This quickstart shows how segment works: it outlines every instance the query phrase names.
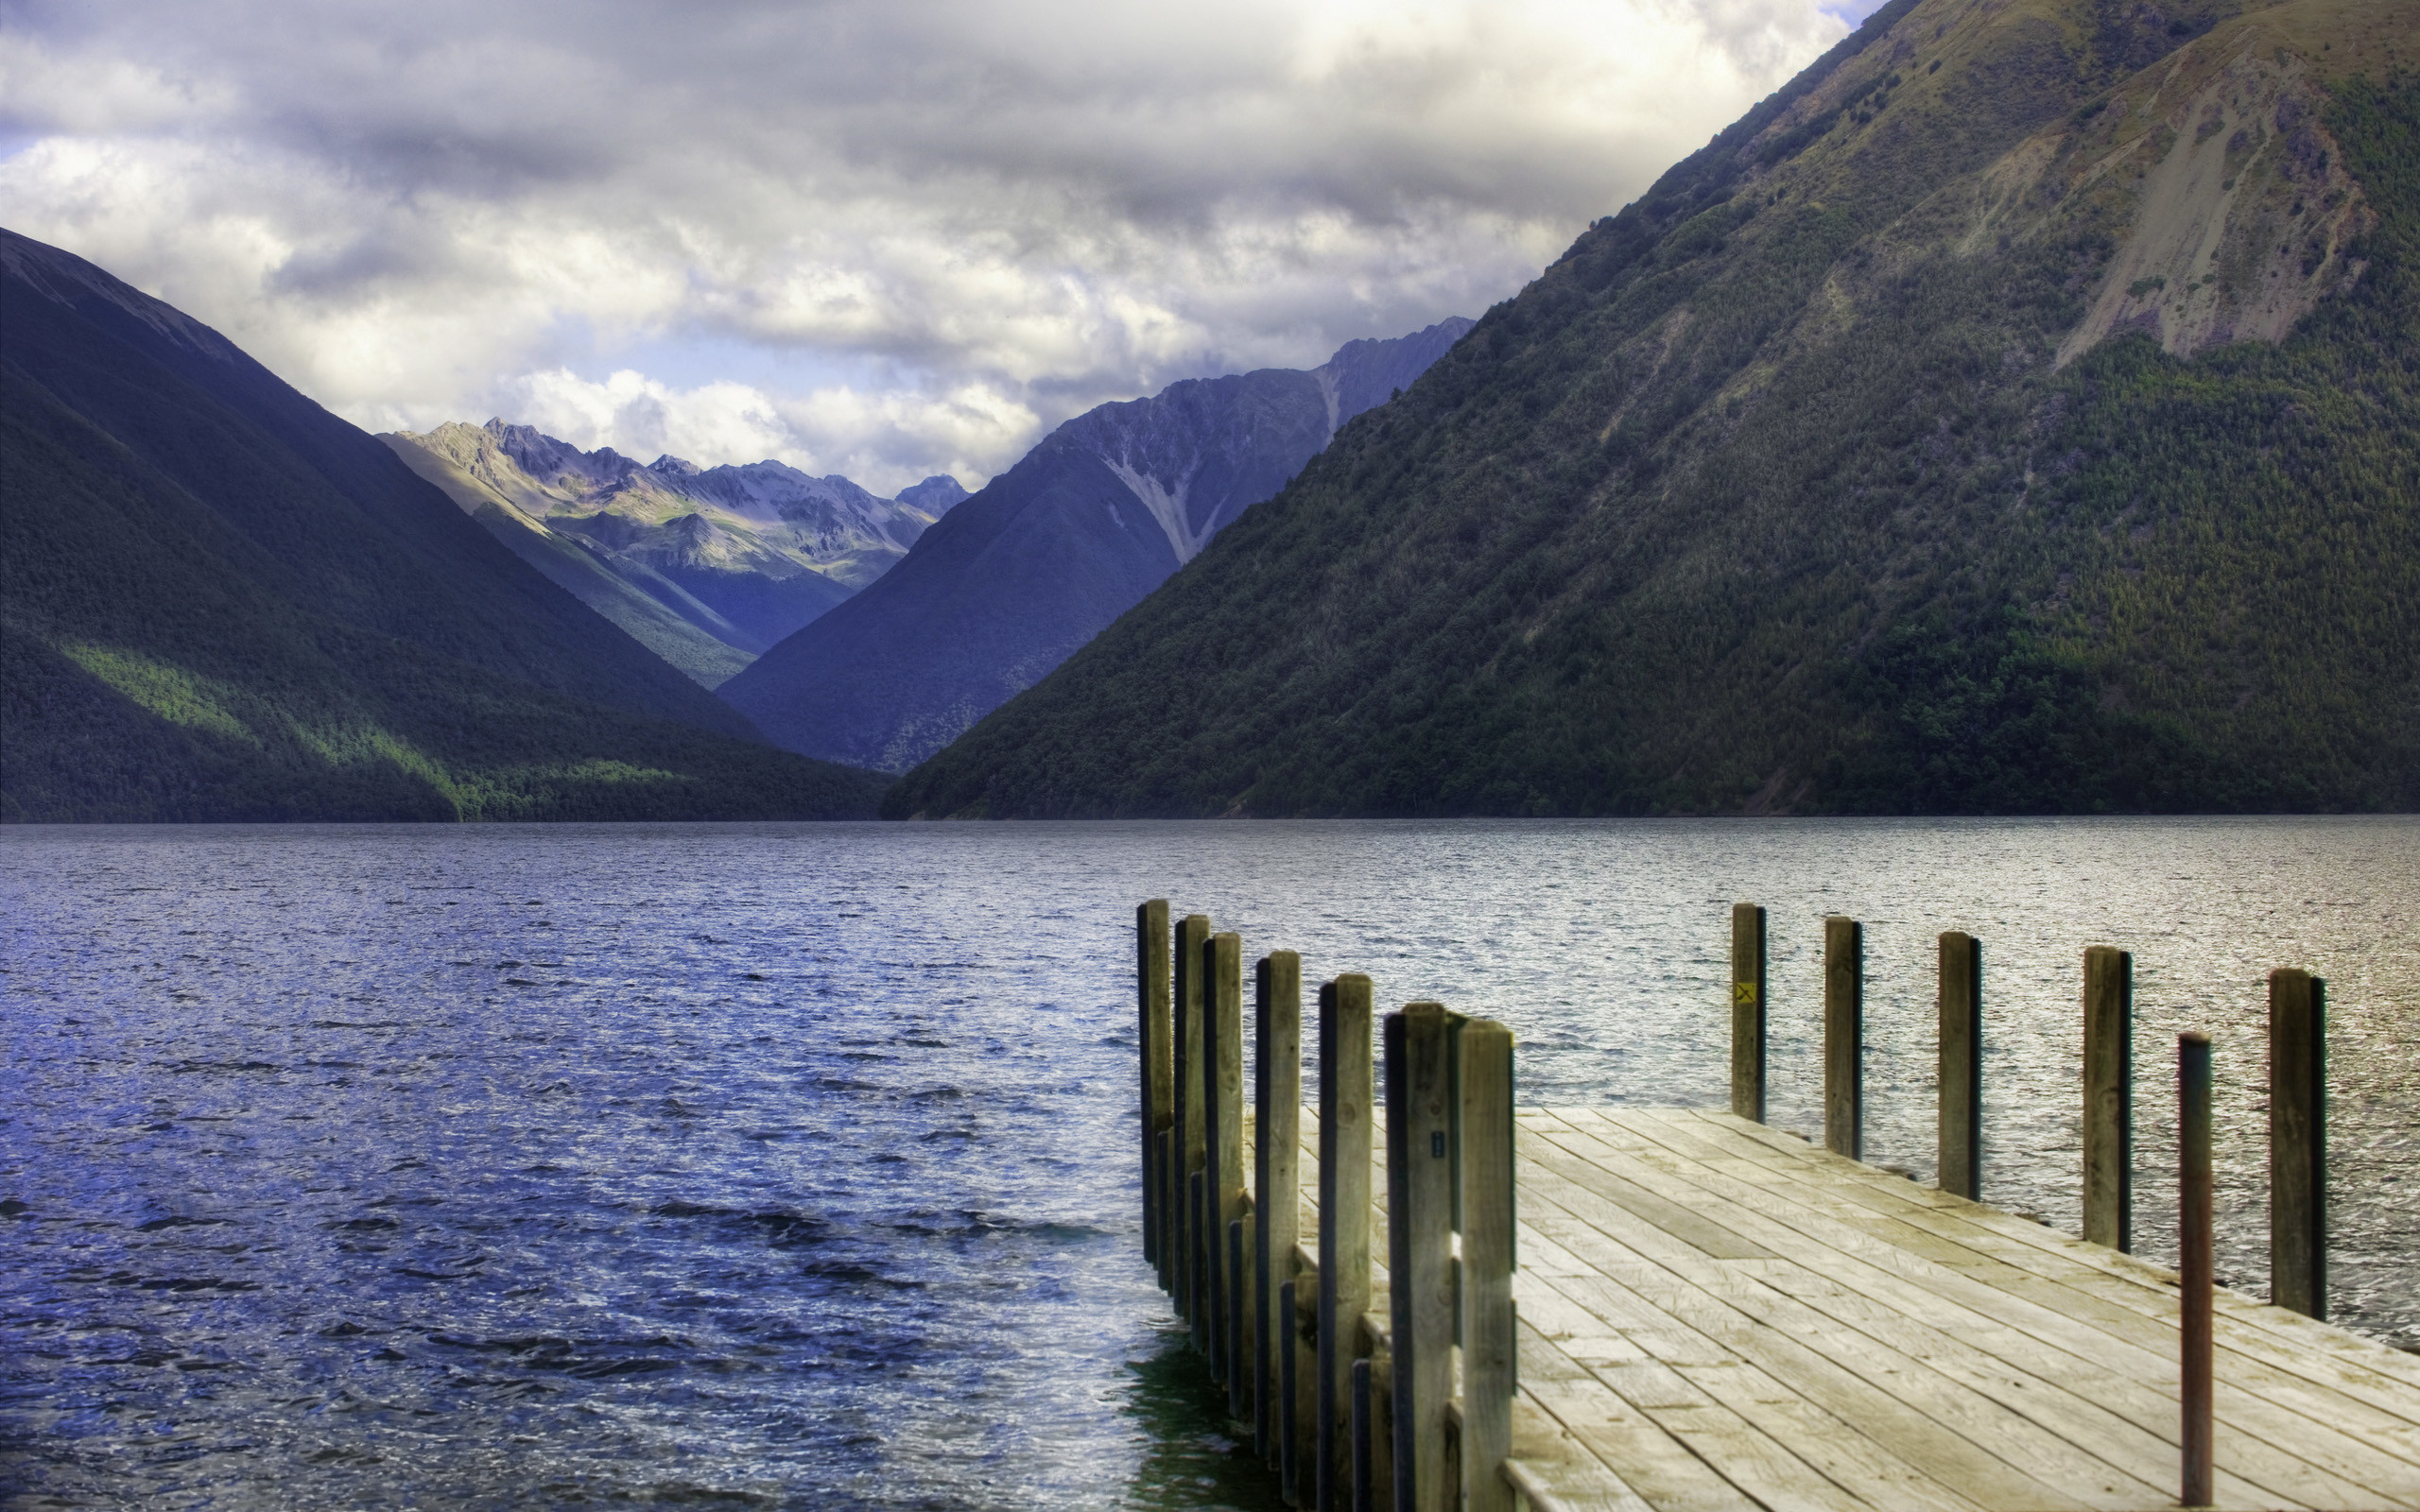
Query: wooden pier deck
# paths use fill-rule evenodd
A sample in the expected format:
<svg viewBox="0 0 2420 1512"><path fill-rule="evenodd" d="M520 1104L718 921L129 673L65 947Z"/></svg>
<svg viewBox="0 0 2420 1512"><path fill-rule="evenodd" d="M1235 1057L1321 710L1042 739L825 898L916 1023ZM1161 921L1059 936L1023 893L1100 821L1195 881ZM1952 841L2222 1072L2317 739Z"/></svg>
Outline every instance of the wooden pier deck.
<svg viewBox="0 0 2420 1512"><path fill-rule="evenodd" d="M2177 1276L2120 1253L1847 1159L1757 1124L1712 1109L1522 1109L1515 1135L1519 1385L1508 1477L1536 1512L2031 1512L2174 1508L2179 1443ZM2420 1359L2222 1289L2217 1311L2218 1508L2420 1508ZM1304 1110L1305 1205L1318 1192L1316 1109ZM1374 1184L1373 1251L1384 1254L1384 1177ZM1388 1313L1384 1262L1376 1261L1372 1327Z"/></svg>
<svg viewBox="0 0 2420 1512"><path fill-rule="evenodd" d="M1195 915L1169 937L1165 902L1140 910L1146 1247L1290 1505L1328 1512L2031 1512L2175 1508L2420 1509L2420 1360L2277 1304L2273 1306L1903 1176L1728 1110L1516 1108L1508 1033L1417 1004L1374 1024L1368 979L1343 975L1320 990L1321 1096L1305 1105L1294 958L1275 952L1256 969L1256 1096L1244 1098L1239 948ZM2284 1296L2325 1263L2278 1222L2272 1284ZM2198 1070L2185 1046L2187 1114L2207 1127L2205 1040ZM1963 1116L1944 1118L1944 1155L1954 1152ZM1375 1040L1384 1039L1385 1098L1375 1097Z"/></svg>
<svg viewBox="0 0 2420 1512"><path fill-rule="evenodd" d="M1990 1207L1948 1195L1723 1112L1556 1109L1521 1113L1516 1135L1521 1401L1515 1410L1514 1471L1539 1507L1663 1509L2141 1509L2177 1506L2179 1306L2175 1275ZM2217 1310L2216 1501L2220 1507L2420 1507L2420 1359L2221 1290Z"/></svg>

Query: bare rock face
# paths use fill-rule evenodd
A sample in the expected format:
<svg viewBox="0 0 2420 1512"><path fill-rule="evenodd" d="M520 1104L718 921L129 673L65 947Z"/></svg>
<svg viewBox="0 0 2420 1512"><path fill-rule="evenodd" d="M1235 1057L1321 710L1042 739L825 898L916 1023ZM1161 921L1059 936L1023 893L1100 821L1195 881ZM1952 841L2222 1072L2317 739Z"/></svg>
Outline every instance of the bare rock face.
<svg viewBox="0 0 2420 1512"><path fill-rule="evenodd" d="M2062 366L2114 335L2143 331L2179 356L2238 339L2279 340L2324 298L2360 279L2363 265L2345 250L2375 220L2321 121L2322 91L2302 60L2253 34L2223 52L2198 52L2134 92L2118 92L2056 156L2034 151L2046 173L2063 173L2065 197L2112 202L2123 236L2083 319L2059 348Z"/></svg>
<svg viewBox="0 0 2420 1512"><path fill-rule="evenodd" d="M484 427L453 421L424 435L400 432L381 439L519 553L701 682L718 684L761 652L883 575L964 491L952 478L928 478L897 499L881 499L843 476L814 477L774 460L705 468L668 455L645 464L606 448L587 453L529 427L493 419Z"/></svg>

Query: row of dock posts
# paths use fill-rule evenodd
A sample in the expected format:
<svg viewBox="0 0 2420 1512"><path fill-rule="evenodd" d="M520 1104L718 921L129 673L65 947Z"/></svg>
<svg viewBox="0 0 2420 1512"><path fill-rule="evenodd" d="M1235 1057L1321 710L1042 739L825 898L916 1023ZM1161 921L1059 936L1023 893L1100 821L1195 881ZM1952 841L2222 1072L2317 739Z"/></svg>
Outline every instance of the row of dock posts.
<svg viewBox="0 0 2420 1512"><path fill-rule="evenodd" d="M2303 970L2280 968L2268 977L2271 1177L2271 1299L2273 1304L2324 1321L2326 1298L2325 982ZM2181 1504L2208 1505L2213 1494L2214 1299L2212 1045L2206 1034L2187 1031L2178 1043ZM2096 945L2083 958L2083 1238L2125 1252L2133 1247L2133 961L2126 951ZM1979 1201L1982 1188L1982 954L1980 941L1962 932L1939 935L1938 1186L1945 1192ZM1837 916L1825 919L1823 966L1824 1144L1836 1154L1862 1160L1863 935L1859 920ZM1733 912L1731 1111L1760 1123L1766 1117L1766 912L1742 902Z"/></svg>
<svg viewBox="0 0 2420 1512"><path fill-rule="evenodd" d="M1242 942L1198 914L1173 920L1165 899L1136 910L1145 1251L1258 1452L1276 1471L1288 1504L1319 1511L1510 1512L1514 1497L1505 1475L1515 1390L1512 1040L1502 1025L1416 1002L1376 1022L1367 976L1343 974L1319 987L1318 1224L1306 1246L1302 1226L1302 983L1296 953L1274 951L1253 964L1252 1118L1244 1116ZM1375 1307L1372 1226L1377 1054L1386 1063L1386 1307Z"/></svg>
<svg viewBox="0 0 2420 1512"><path fill-rule="evenodd" d="M2325 983L2303 970L2280 969L2269 976L2272 1301L2319 1320L2325 1317ZM2126 951L2097 945L2084 951L2083 965L2083 1238L2123 1251L2133 1249L2133 961ZM1941 1190L1975 1200L1982 1197L1982 946L1972 935L1953 932L1939 936L1938 1179ZM1824 920L1823 984L1824 1145L1849 1159L1863 1159L1863 931L1858 920L1835 916ZM1742 902L1733 914L1731 1111L1758 1123L1766 1120L1766 917L1764 908Z"/></svg>

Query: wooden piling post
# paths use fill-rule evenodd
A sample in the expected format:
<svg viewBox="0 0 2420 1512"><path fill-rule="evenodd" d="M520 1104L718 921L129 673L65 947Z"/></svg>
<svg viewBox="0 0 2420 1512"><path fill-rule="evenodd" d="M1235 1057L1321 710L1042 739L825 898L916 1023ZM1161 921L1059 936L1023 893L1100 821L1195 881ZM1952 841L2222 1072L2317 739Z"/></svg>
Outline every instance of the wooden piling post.
<svg viewBox="0 0 2420 1512"><path fill-rule="evenodd" d="M1448 1016L1440 1003L1415 1003L1385 1019L1391 1313L1394 1419L1400 1430L1392 1437L1398 1512L1446 1512L1456 1488L1446 1485L1444 1449L1452 1391L1455 1318L1452 1266L1453 1181Z"/></svg>
<svg viewBox="0 0 2420 1512"><path fill-rule="evenodd" d="M1939 936L1938 1057L1938 1186L1942 1191L1970 1199L1979 1199L1981 1160L1981 965L1979 941L1965 933L1946 932Z"/></svg>
<svg viewBox="0 0 2420 1512"><path fill-rule="evenodd" d="M1160 1261L1161 1201L1156 1185L1158 1137L1173 1116L1173 1069L1171 1034L1169 908L1166 899L1153 899L1137 906L1139 1097L1145 1258L1157 1268Z"/></svg>
<svg viewBox="0 0 2420 1512"><path fill-rule="evenodd" d="M2084 1239L2123 1251L2131 1251L2132 1029L2131 954L2111 947L2088 947L2084 956L2083 1015L2083 1228Z"/></svg>
<svg viewBox="0 0 2420 1512"><path fill-rule="evenodd" d="M1301 1003L1299 956L1292 951L1278 951L1257 960L1254 971L1255 1057L1254 1089L1254 1314L1255 1445L1267 1462L1279 1464L1287 1421L1281 1414L1281 1375L1291 1349L1293 1319L1279 1292L1290 1280L1300 1221Z"/></svg>
<svg viewBox="0 0 2420 1512"><path fill-rule="evenodd" d="M2324 981L2301 970L2280 969L2269 977L2272 1303L2324 1321L2326 1314L2326 1106Z"/></svg>
<svg viewBox="0 0 2420 1512"><path fill-rule="evenodd" d="M1732 968L1731 1110L1735 1115L1762 1123L1766 1116L1767 1008L1766 909L1748 902L1737 902L1732 915Z"/></svg>
<svg viewBox="0 0 2420 1512"><path fill-rule="evenodd" d="M1204 1150L1204 1109L1207 1094L1203 1059L1201 947L1210 936L1210 919L1199 914L1186 916L1175 927L1171 952L1172 989L1173 1160L1167 1174L1167 1209L1173 1215L1174 1259L1171 1287L1180 1318L1197 1322L1195 1304L1198 1289L1194 1273L1201 1244L1197 1221L1200 1209L1191 1188L1191 1176L1201 1167Z"/></svg>
<svg viewBox="0 0 2420 1512"><path fill-rule="evenodd" d="M1374 1383L1374 1361L1367 1356L1354 1361L1351 1367L1350 1397L1350 1449L1352 1464L1349 1500L1353 1512L1377 1512L1377 1473L1385 1452L1378 1441L1375 1421L1378 1394Z"/></svg>
<svg viewBox="0 0 2420 1512"><path fill-rule="evenodd" d="M1824 975L1824 1056L1825 1141L1827 1149L1854 1160L1862 1158L1862 929L1860 921L1839 915L1825 919Z"/></svg>
<svg viewBox="0 0 2420 1512"><path fill-rule="evenodd" d="M1202 957L1205 1010L1203 1017L1208 1101L1206 1106L1204 1166L1214 1197L1209 1216L1209 1261L1210 1331L1207 1346L1214 1379L1225 1383L1233 1366L1228 1351L1229 1319L1236 1298L1236 1276L1228 1261L1228 1227L1241 1216L1245 1192L1243 1177L1241 957L1239 936L1221 932L1203 943Z"/></svg>
<svg viewBox="0 0 2420 1512"><path fill-rule="evenodd" d="M1273 1444L1281 1498L1289 1506L1300 1507L1299 1477L1302 1459L1299 1437L1292 1430L1298 1414L1302 1381L1294 1323L1299 1308L1298 1281L1289 1278L1277 1288L1276 1311L1286 1326L1282 1351L1278 1356L1278 1409Z"/></svg>
<svg viewBox="0 0 2420 1512"><path fill-rule="evenodd" d="M1252 1248L1253 1213L1248 1209L1242 1216L1231 1221L1227 1228L1227 1275L1231 1280L1224 1309L1226 1326L1222 1348L1228 1364L1227 1376L1230 1418L1240 1422L1253 1420L1254 1382L1251 1352L1252 1340L1248 1261Z"/></svg>
<svg viewBox="0 0 2420 1512"><path fill-rule="evenodd" d="M2179 1102L2180 1391L2181 1503L2187 1506L2207 1506L2214 1501L2212 1086L2211 1045L2207 1035L2188 1031L2178 1038Z"/></svg>
<svg viewBox="0 0 2420 1512"><path fill-rule="evenodd" d="M1317 1323L1319 1442L1316 1505L1323 1512L1341 1512L1353 1486L1353 1398L1360 1320L1372 1298L1370 1242L1374 1077L1371 982L1367 976L1347 973L1322 986L1320 995L1320 1139L1319 1310Z"/></svg>
<svg viewBox="0 0 2420 1512"><path fill-rule="evenodd" d="M1208 1294L1209 1263L1208 1250L1208 1215L1212 1198L1204 1171L1196 1168L1188 1177L1187 1233L1189 1242L1187 1314L1191 1321L1195 1347L1206 1356L1209 1352L1209 1332L1211 1325Z"/></svg>
<svg viewBox="0 0 2420 1512"><path fill-rule="evenodd" d="M1460 1442L1461 1512L1512 1512L1512 1492L1500 1469L1511 1452L1512 1401L1517 1389L1517 1340L1512 1288L1515 1266L1513 1044L1511 1032L1499 1023L1476 1019L1462 1024L1458 1036L1461 1159L1459 1165L1461 1261L1462 1417Z"/></svg>
<svg viewBox="0 0 2420 1512"><path fill-rule="evenodd" d="M1157 1259L1157 1279L1164 1291L1175 1296L1178 1268L1176 1264L1176 1204L1169 1200L1172 1172L1175 1165L1175 1130L1172 1126L1161 1128L1156 1138L1151 1178L1156 1198L1160 1228Z"/></svg>

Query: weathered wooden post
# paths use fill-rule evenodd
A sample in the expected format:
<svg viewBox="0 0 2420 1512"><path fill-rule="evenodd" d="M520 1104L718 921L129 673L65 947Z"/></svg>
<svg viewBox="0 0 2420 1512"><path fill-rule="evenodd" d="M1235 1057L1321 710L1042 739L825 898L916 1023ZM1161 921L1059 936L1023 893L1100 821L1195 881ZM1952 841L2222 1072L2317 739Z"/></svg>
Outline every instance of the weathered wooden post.
<svg viewBox="0 0 2420 1512"><path fill-rule="evenodd" d="M1854 1160L1862 1158L1862 929L1860 921L1839 915L1825 919L1824 974L1824 1055L1825 1142L1827 1149Z"/></svg>
<svg viewBox="0 0 2420 1512"><path fill-rule="evenodd" d="M1938 1122L1938 1185L1940 1190L1970 1199L1979 1199L1981 1160L1981 965L1979 941L1965 933L1946 932L1939 936Z"/></svg>
<svg viewBox="0 0 2420 1512"><path fill-rule="evenodd" d="M1163 1271L1160 1234L1163 1220L1157 1171L1160 1136L1173 1117L1173 1069L1171 1033L1170 928L1168 904L1165 899L1153 899L1137 907L1139 1095L1145 1259Z"/></svg>
<svg viewBox="0 0 2420 1512"><path fill-rule="evenodd" d="M1731 981L1732 987L1731 1087L1730 1108L1735 1115L1762 1123L1766 1115L1767 1010L1766 909L1755 904L1737 902L1732 913Z"/></svg>
<svg viewBox="0 0 2420 1512"><path fill-rule="evenodd" d="M1267 1462L1280 1465L1287 1425L1282 1414L1282 1373L1292 1351L1293 1319L1280 1291L1290 1283L1299 1227L1301 1074L1299 955L1281 950L1258 959L1254 971L1255 1056L1254 1277L1255 1445Z"/></svg>
<svg viewBox="0 0 2420 1512"><path fill-rule="evenodd" d="M1172 1160L1167 1174L1167 1211L1173 1215L1173 1274L1169 1280L1179 1316L1196 1324L1197 1346L1202 1339L1196 1307L1200 1207L1191 1184L1192 1175L1201 1168L1205 1144L1204 1113L1207 1092L1204 1072L1202 948L1210 934L1210 919L1199 914L1186 916L1176 925L1172 947L1172 1071L1174 1083Z"/></svg>
<svg viewBox="0 0 2420 1512"><path fill-rule="evenodd" d="M1371 1299L1370 1243L1374 1078L1371 981L1367 976L1347 973L1322 986L1320 995L1320 1180L1318 1357L1319 1443L1316 1504L1323 1512L1341 1512L1353 1486L1353 1398L1360 1320Z"/></svg>
<svg viewBox="0 0 2420 1512"><path fill-rule="evenodd" d="M1351 1367L1351 1448L1352 1470L1349 1503L1353 1512L1378 1512L1377 1479L1387 1452L1380 1442L1375 1419L1379 1394L1374 1383L1375 1361L1371 1356L1355 1360Z"/></svg>
<svg viewBox="0 0 2420 1512"><path fill-rule="evenodd" d="M1158 1131L1154 1154L1153 1179L1159 1215L1158 1281L1173 1300L1177 1291L1177 1204L1170 1200L1173 1171L1177 1160L1176 1131L1172 1125Z"/></svg>
<svg viewBox="0 0 2420 1512"><path fill-rule="evenodd" d="M2128 1252L2131 1248L2131 954L2111 947L2088 947L2084 956L2083 1015L2083 1228L2084 1239Z"/></svg>
<svg viewBox="0 0 2420 1512"><path fill-rule="evenodd" d="M1188 1246L1187 1268L1190 1284L1188 1304L1195 1347L1207 1356L1210 1321L1208 1288L1210 1271L1208 1247L1209 1217L1214 1198L1204 1170L1197 1169L1188 1175Z"/></svg>
<svg viewBox="0 0 2420 1512"><path fill-rule="evenodd" d="M2207 1506L2214 1501L2212 1088L2211 1045L2207 1035L2191 1031L2179 1036L2179 1214L2181 1359L2181 1503L2187 1506Z"/></svg>
<svg viewBox="0 0 2420 1512"><path fill-rule="evenodd" d="M1514 1499L1501 1469L1512 1449L1512 1404L1517 1389L1517 1339L1512 1287L1516 1260L1514 1242L1514 1058L1512 1036L1501 1023L1475 1019L1462 1024L1458 1035L1461 1153L1459 1167L1461 1262L1462 1418L1460 1443L1461 1512L1512 1512Z"/></svg>
<svg viewBox="0 0 2420 1512"><path fill-rule="evenodd" d="M2272 1303L2323 1321L2326 1314L2326 1106L2324 981L2301 970L2280 969L2269 977L2272 1282Z"/></svg>
<svg viewBox="0 0 2420 1512"><path fill-rule="evenodd" d="M1282 1352L1278 1354L1278 1405L1274 1437L1275 1466L1278 1473L1281 1498L1291 1507L1304 1505L1299 1477L1305 1461L1299 1434L1295 1431L1305 1376L1301 1367L1301 1351L1296 1346L1300 1296L1297 1279L1287 1279L1277 1290L1277 1311L1285 1326Z"/></svg>
<svg viewBox="0 0 2420 1512"><path fill-rule="evenodd" d="M1392 1328L1394 1481L1398 1512L1445 1512L1456 1489L1446 1482L1445 1444L1452 1391L1455 1318L1452 1266L1452 1105L1449 1097L1448 1015L1441 1004L1418 1002L1386 1017L1389 1270Z"/></svg>
<svg viewBox="0 0 2420 1512"><path fill-rule="evenodd" d="M1304 1509L1318 1505L1322 1436L1319 1339L1320 1282L1314 1263L1298 1267L1295 1283L1295 1340L1292 1354L1294 1376L1289 1449L1294 1455L1294 1470L1288 1480L1289 1504ZM1316 1232L1311 1243L1317 1247Z"/></svg>
<svg viewBox="0 0 2420 1512"><path fill-rule="evenodd" d="M1205 1170L1213 1196L1207 1222L1209 1318L1207 1347L1214 1381L1228 1381L1233 1366L1228 1346L1235 1298L1235 1272L1229 1262L1229 1231L1243 1209L1241 958L1239 936L1221 932L1206 941L1201 952L1206 1010L1203 1017L1208 1099L1205 1110Z"/></svg>
<svg viewBox="0 0 2420 1512"><path fill-rule="evenodd" d="M1252 1252L1254 1217L1247 1205L1242 1216L1231 1221L1227 1228L1227 1274L1231 1281L1224 1309L1226 1326L1222 1346L1228 1363L1227 1379L1230 1418L1238 1422L1251 1421L1253 1416L1254 1367L1251 1351L1253 1341L1251 1319L1249 1258Z"/></svg>

